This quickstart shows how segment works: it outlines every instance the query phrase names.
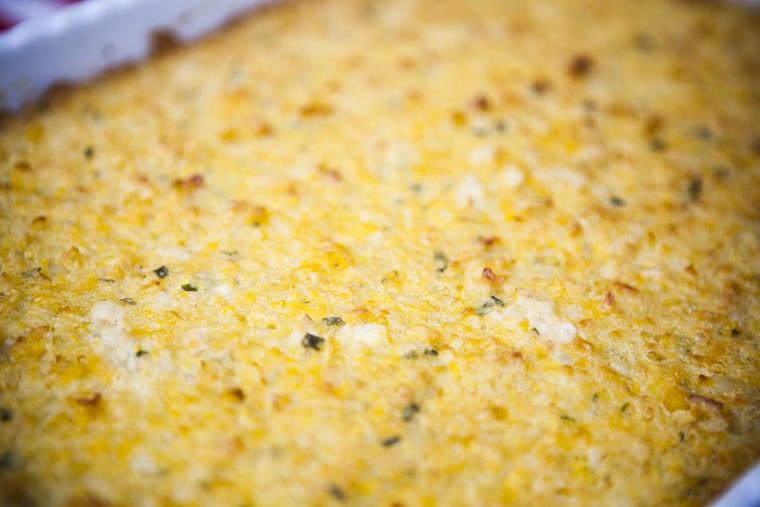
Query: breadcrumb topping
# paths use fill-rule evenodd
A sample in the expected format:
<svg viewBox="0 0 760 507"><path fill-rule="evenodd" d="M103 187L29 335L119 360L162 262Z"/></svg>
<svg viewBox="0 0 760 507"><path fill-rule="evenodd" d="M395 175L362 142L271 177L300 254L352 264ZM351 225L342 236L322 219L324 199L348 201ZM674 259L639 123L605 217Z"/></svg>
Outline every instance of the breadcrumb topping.
<svg viewBox="0 0 760 507"><path fill-rule="evenodd" d="M256 12L193 47L179 48L56 96L0 124L0 505L92 506L255 505L704 505L760 456L760 95L760 25L756 14L718 3L668 0L551 1L297 0Z"/></svg>

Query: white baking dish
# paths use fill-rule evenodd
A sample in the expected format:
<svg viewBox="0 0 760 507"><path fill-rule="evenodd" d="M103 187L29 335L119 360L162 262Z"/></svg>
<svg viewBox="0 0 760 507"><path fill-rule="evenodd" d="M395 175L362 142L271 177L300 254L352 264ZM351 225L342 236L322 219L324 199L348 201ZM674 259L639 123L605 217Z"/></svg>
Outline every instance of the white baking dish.
<svg viewBox="0 0 760 507"><path fill-rule="evenodd" d="M37 98L52 84L58 82L75 82L92 77L106 68L142 59L149 53L153 34L160 32L169 32L179 40L188 41L203 35L244 11L258 7L272 0L91 0L49 12L40 9L45 15L32 17L0 34L0 109L17 110L24 104ZM5 4L27 4L21 9L32 10L27 0L0 0L0 8Z"/></svg>

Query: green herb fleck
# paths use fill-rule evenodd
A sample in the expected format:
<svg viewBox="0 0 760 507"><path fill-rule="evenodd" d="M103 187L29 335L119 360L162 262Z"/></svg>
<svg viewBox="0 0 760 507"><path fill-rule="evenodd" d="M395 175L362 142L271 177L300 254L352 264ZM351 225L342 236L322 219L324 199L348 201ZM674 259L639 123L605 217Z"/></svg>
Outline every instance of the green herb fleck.
<svg viewBox="0 0 760 507"><path fill-rule="evenodd" d="M343 502L346 498L345 494L341 488L334 484L331 484L328 489L328 493L334 498L339 501Z"/></svg>
<svg viewBox="0 0 760 507"><path fill-rule="evenodd" d="M680 432L679 433L679 441L682 442L685 440L685 435L683 431L682 431Z"/></svg>
<svg viewBox="0 0 760 507"><path fill-rule="evenodd" d="M735 328L731 330L731 337L734 338L738 338L740 335L741 337L741 332L739 329Z"/></svg>
<svg viewBox="0 0 760 507"><path fill-rule="evenodd" d="M15 469L18 465L18 456L12 451L9 450L4 452L0 456L0 470L10 470Z"/></svg>
<svg viewBox="0 0 760 507"><path fill-rule="evenodd" d="M87 146L84 150L83 155L84 153L84 157L88 160L91 160L94 156L95 152L93 147L91 146Z"/></svg>
<svg viewBox="0 0 760 507"><path fill-rule="evenodd" d="M687 189L691 202L695 202L699 201L703 191L703 180L699 177L695 177L689 181Z"/></svg>
<svg viewBox="0 0 760 507"><path fill-rule="evenodd" d="M40 273L42 269L43 268L39 267L27 271L22 273L23 278L31 278Z"/></svg>
<svg viewBox="0 0 760 507"><path fill-rule="evenodd" d="M715 177L719 180L725 180L729 178L731 174L731 172L729 168L725 166L716 166L712 169Z"/></svg>
<svg viewBox="0 0 760 507"><path fill-rule="evenodd" d="M319 351L321 347L325 340L325 339L316 335L307 332L302 340L302 345L306 348L313 349Z"/></svg>
<svg viewBox="0 0 760 507"><path fill-rule="evenodd" d="M402 409L402 419L407 422L411 421L414 417L420 410L420 406L413 402Z"/></svg>
<svg viewBox="0 0 760 507"><path fill-rule="evenodd" d="M447 269L449 264L449 260L443 251L438 250L434 252L434 260L442 264L437 268L435 272L442 273Z"/></svg>
<svg viewBox="0 0 760 507"><path fill-rule="evenodd" d="M616 207L622 207L626 205L626 201L623 199L617 196L612 196L610 199L610 204Z"/></svg>
<svg viewBox="0 0 760 507"><path fill-rule="evenodd" d="M141 349L136 352L136 357L142 357L146 355L149 355L149 352Z"/></svg>
<svg viewBox="0 0 760 507"><path fill-rule="evenodd" d="M664 151L667 149L667 145L662 139L656 138L652 138L649 142L650 149L653 151L659 152Z"/></svg>
<svg viewBox="0 0 760 507"><path fill-rule="evenodd" d="M162 266L154 270L154 273L161 279L162 279L168 276L169 272L168 268L166 266Z"/></svg>
<svg viewBox="0 0 760 507"><path fill-rule="evenodd" d="M750 147L751 145L751 149L755 155L760 155L760 137L755 137L752 141Z"/></svg>
<svg viewBox="0 0 760 507"><path fill-rule="evenodd" d="M494 295L491 295L489 298L479 304L475 309L476 314L483 316L489 313L496 307L505 307L504 303L498 298Z"/></svg>
<svg viewBox="0 0 760 507"><path fill-rule="evenodd" d="M383 447L390 447L395 445L400 442L401 438L400 436L396 435L391 437L384 439L381 443Z"/></svg>
<svg viewBox="0 0 760 507"><path fill-rule="evenodd" d="M435 349L430 348L426 348L424 351L424 355L429 356L438 356L439 352Z"/></svg>
<svg viewBox="0 0 760 507"><path fill-rule="evenodd" d="M198 288L194 285L191 283L186 283L181 286L181 288L185 291L191 292L198 291Z"/></svg>
<svg viewBox="0 0 760 507"><path fill-rule="evenodd" d="M13 418L13 412L10 408L4 407L0 407L0 422L10 422Z"/></svg>
<svg viewBox="0 0 760 507"><path fill-rule="evenodd" d="M694 127L693 132L694 136L702 140L707 141L712 140L713 136L712 132L709 127L702 125Z"/></svg>
<svg viewBox="0 0 760 507"><path fill-rule="evenodd" d="M341 317L337 316L329 316L322 319L322 323L328 326L341 326L345 324L344 320Z"/></svg>
<svg viewBox="0 0 760 507"><path fill-rule="evenodd" d="M621 407L620 412L622 413L626 411L630 405L630 403L626 402Z"/></svg>
<svg viewBox="0 0 760 507"><path fill-rule="evenodd" d="M562 414L559 419L570 422L575 422L576 420L572 417L568 415Z"/></svg>
<svg viewBox="0 0 760 507"><path fill-rule="evenodd" d="M132 298L128 297L124 297L126 298L121 298L120 301L121 302L125 304L132 305L136 305L136 301Z"/></svg>
<svg viewBox="0 0 760 507"><path fill-rule="evenodd" d="M656 43L653 37L645 33L638 33L634 35L634 43L638 49L644 52L648 52L656 48Z"/></svg>

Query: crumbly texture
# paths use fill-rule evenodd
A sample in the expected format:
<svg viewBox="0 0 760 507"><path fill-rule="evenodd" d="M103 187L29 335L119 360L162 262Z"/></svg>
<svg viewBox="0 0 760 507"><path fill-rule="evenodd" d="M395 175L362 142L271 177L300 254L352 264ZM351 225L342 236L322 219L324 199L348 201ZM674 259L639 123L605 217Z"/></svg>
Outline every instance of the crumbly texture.
<svg viewBox="0 0 760 507"><path fill-rule="evenodd" d="M0 504L25 506L528 505L704 505L760 457L760 28L757 15L721 4L667 0L545 1L314 0L269 7L188 48L179 48L59 95L0 125Z"/></svg>

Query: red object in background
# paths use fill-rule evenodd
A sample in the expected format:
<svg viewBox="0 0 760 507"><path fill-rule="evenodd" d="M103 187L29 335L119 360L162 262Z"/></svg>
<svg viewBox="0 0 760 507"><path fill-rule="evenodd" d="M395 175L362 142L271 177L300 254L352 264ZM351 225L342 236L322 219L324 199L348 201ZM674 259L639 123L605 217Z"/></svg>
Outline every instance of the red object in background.
<svg viewBox="0 0 760 507"><path fill-rule="evenodd" d="M43 16L68 5L78 3L85 0L0 0L0 32L6 31L27 19Z"/></svg>

